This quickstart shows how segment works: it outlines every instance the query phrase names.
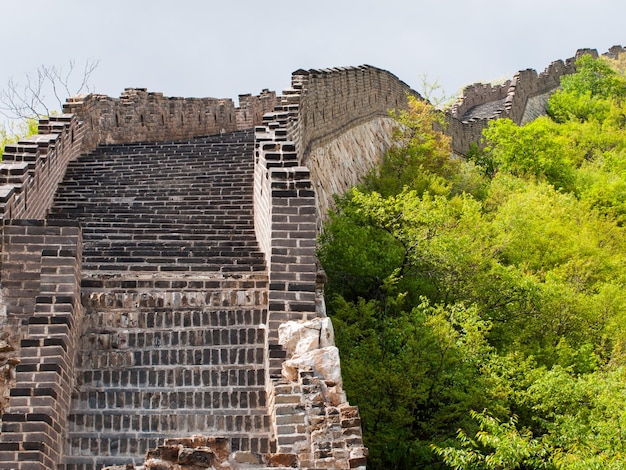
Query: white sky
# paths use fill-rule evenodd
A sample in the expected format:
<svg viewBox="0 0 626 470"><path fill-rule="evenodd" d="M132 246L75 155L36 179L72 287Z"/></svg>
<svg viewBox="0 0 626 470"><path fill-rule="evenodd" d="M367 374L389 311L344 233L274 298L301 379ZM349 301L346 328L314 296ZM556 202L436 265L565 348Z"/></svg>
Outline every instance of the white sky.
<svg viewBox="0 0 626 470"><path fill-rule="evenodd" d="M312 1L256 0L0 0L0 41L2 53L0 64L0 88L4 88L10 76L19 81L42 64L64 66L73 58L80 65L89 59L100 60L91 82L94 91L117 97L125 87L143 87L169 96L218 97L236 98L243 93L258 94L264 87L280 92L289 85L292 71L299 69L370 64L390 71L414 88L421 92L421 75L440 83L449 95L468 84L511 76L520 69L533 68L541 72L552 60L570 58L578 48L589 47L604 53L612 45L626 43L626 0L620 0L348 0L316 0Z"/></svg>

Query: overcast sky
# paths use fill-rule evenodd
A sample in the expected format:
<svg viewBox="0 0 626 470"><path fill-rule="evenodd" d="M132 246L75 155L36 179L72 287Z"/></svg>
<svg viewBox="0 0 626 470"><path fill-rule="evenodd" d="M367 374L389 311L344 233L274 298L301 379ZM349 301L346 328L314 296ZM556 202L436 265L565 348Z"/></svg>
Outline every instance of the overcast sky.
<svg viewBox="0 0 626 470"><path fill-rule="evenodd" d="M572 57L578 48L589 47L605 53L611 45L626 43L626 0L380 0L316 0L312 1L256 0L0 0L0 38L2 57L0 64L0 88L4 88L10 76L18 81L41 65L65 66L71 58L81 65L88 60L98 60L99 64L90 81L94 91L117 97L125 87L143 87L172 96L237 98L242 93L258 94L264 87L280 92L290 84L291 72L301 69L368 64L388 70L420 92L423 74L431 81L437 80L449 95L467 84L512 76L518 70L532 68L541 71L555 59Z"/></svg>

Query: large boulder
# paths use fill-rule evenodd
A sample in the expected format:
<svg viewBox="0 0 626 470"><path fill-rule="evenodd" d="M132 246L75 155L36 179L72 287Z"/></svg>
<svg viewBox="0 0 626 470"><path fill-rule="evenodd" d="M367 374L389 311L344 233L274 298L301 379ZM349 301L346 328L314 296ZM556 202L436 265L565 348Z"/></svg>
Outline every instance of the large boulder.
<svg viewBox="0 0 626 470"><path fill-rule="evenodd" d="M329 318L317 318L317 319L302 321L292 321L286 322L280 325L278 330L279 338L279 342L285 349L287 353L287 357L291 357L303 354L309 351L330 346L334 346L334 333L332 324Z"/></svg>

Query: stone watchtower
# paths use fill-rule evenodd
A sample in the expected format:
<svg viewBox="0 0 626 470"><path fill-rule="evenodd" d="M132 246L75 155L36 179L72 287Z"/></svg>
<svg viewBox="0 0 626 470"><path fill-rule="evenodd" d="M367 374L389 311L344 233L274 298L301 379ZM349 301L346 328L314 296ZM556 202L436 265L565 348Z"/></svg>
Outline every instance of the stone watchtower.
<svg viewBox="0 0 626 470"><path fill-rule="evenodd" d="M357 409L349 405L342 389L339 358L322 300L323 276L318 273L315 249L318 226L335 193L344 191L377 162L390 143L392 124L387 110L406 107L408 87L385 70L363 67L297 71L281 97L265 89L259 96L241 95L238 109L231 100L167 98L141 89L127 89L118 100L95 94L69 99L61 116L40 120L39 134L8 147L0 167L0 213L2 217L2 262L0 276L4 309L0 353L5 391L0 438L0 469L92 469L118 465L169 469L172 465L229 468L363 468L366 461Z"/></svg>

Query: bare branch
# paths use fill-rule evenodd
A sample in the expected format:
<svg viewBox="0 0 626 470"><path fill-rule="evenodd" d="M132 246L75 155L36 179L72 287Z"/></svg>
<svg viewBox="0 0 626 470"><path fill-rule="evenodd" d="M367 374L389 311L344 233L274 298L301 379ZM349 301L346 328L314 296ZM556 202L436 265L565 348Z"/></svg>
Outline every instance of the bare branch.
<svg viewBox="0 0 626 470"><path fill-rule="evenodd" d="M28 75L26 78L27 80L26 97L30 96L30 108L33 112L34 116L38 117L49 114L49 110L45 103L45 93L44 89L46 78L44 71L40 69L37 72L36 81L32 81Z"/></svg>
<svg viewBox="0 0 626 470"><path fill-rule="evenodd" d="M22 120L28 118L39 118L46 115L50 115L54 108L61 109L66 98L89 90L89 80L100 62L96 60L86 60L81 76L77 76L76 61L70 60L66 68L54 66L41 65L34 74L26 74L22 83L16 81L12 78L8 80L6 87L0 91L0 114L11 120Z"/></svg>
<svg viewBox="0 0 626 470"><path fill-rule="evenodd" d="M84 91L93 92L89 85L89 80L93 72L95 71L99 64L99 60L90 60L85 62L85 65L82 76L82 82L80 86L76 91L76 95L77 94L83 93Z"/></svg>
<svg viewBox="0 0 626 470"><path fill-rule="evenodd" d="M21 86L12 78L9 79L6 89L0 92L0 113L11 119L23 119L28 117L39 116L41 113L37 110L38 98L41 94L41 88L42 84L39 76L35 82L28 76L25 85Z"/></svg>

